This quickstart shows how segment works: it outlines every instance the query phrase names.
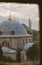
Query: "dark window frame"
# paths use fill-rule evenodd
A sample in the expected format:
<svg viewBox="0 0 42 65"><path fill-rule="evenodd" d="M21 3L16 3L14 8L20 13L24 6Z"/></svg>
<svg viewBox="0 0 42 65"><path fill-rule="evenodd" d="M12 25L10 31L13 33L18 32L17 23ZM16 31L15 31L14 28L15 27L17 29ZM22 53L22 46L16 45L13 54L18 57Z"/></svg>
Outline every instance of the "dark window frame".
<svg viewBox="0 0 42 65"><path fill-rule="evenodd" d="M11 31L11 35L14 35L15 33L15 31Z"/></svg>
<svg viewBox="0 0 42 65"><path fill-rule="evenodd" d="M7 47L9 47L9 42L5 40L2 42L2 46Z"/></svg>
<svg viewBox="0 0 42 65"><path fill-rule="evenodd" d="M0 31L0 35L2 35L2 31Z"/></svg>

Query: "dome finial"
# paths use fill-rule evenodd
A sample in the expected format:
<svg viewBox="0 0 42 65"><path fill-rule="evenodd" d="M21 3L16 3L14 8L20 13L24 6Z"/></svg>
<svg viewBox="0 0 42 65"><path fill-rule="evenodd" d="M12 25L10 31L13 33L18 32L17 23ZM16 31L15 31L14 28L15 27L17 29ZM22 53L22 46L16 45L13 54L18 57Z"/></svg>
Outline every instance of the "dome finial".
<svg viewBox="0 0 42 65"><path fill-rule="evenodd" d="M12 20L11 15L11 14L10 12L8 20Z"/></svg>

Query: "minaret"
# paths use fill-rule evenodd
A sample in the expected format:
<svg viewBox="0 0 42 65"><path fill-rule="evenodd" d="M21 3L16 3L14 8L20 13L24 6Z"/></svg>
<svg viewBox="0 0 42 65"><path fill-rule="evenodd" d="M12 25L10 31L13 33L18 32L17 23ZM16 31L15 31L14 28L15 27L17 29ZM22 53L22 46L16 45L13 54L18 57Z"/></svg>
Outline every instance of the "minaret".
<svg viewBox="0 0 42 65"><path fill-rule="evenodd" d="M10 12L8 20L12 20L11 15L11 14Z"/></svg>
<svg viewBox="0 0 42 65"><path fill-rule="evenodd" d="M29 27L30 33L32 36L32 43L33 41L33 37L32 26L32 22L29 16Z"/></svg>
<svg viewBox="0 0 42 65"><path fill-rule="evenodd" d="M29 27L31 30L31 21L29 17Z"/></svg>
<svg viewBox="0 0 42 65"><path fill-rule="evenodd" d="M31 21L29 17L29 28L31 31Z"/></svg>

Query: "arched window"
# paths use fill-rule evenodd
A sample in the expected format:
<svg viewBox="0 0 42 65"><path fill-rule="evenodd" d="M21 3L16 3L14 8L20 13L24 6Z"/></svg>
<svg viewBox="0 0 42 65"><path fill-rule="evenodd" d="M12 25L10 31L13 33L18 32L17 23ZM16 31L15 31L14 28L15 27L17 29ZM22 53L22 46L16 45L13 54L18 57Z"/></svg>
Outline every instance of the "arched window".
<svg viewBox="0 0 42 65"><path fill-rule="evenodd" d="M9 42L5 40L2 42L2 46L9 47Z"/></svg>
<svg viewBox="0 0 42 65"><path fill-rule="evenodd" d="M14 35L16 33L13 31L11 31L11 35Z"/></svg>
<svg viewBox="0 0 42 65"><path fill-rule="evenodd" d="M23 46L24 44L24 38L23 40Z"/></svg>
<svg viewBox="0 0 42 65"><path fill-rule="evenodd" d="M29 43L32 43L32 39L30 37L29 39Z"/></svg>
<svg viewBox="0 0 42 65"><path fill-rule="evenodd" d="M0 31L0 35L2 35L2 31Z"/></svg>
<svg viewBox="0 0 42 65"><path fill-rule="evenodd" d="M26 37L26 45L28 43L28 39Z"/></svg>

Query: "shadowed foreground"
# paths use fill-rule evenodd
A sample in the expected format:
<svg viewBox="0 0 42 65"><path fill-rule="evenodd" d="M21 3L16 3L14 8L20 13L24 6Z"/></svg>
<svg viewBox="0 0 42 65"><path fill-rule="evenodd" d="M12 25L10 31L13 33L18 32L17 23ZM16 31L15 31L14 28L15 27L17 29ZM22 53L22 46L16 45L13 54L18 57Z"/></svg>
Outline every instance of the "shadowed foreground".
<svg viewBox="0 0 42 65"><path fill-rule="evenodd" d="M10 63L0 62L0 65L39 65L39 62L34 62L28 61L30 62L26 62L16 63Z"/></svg>

